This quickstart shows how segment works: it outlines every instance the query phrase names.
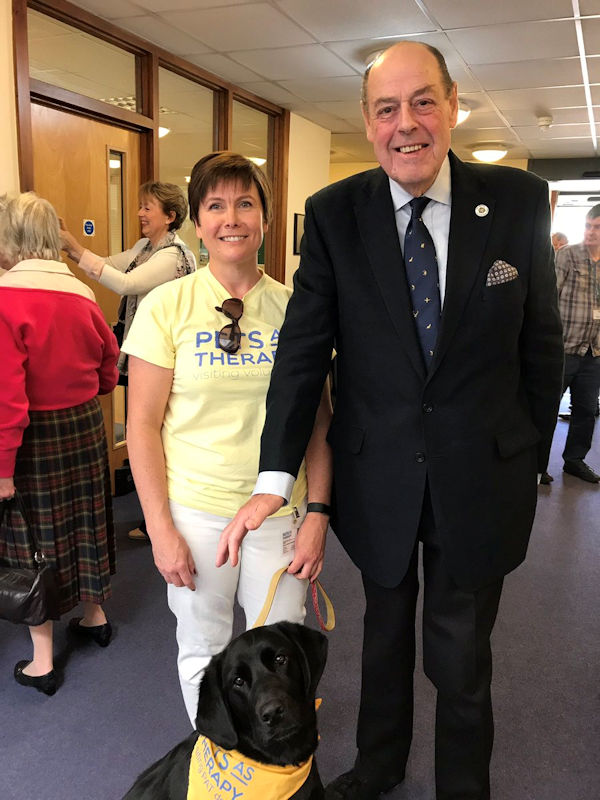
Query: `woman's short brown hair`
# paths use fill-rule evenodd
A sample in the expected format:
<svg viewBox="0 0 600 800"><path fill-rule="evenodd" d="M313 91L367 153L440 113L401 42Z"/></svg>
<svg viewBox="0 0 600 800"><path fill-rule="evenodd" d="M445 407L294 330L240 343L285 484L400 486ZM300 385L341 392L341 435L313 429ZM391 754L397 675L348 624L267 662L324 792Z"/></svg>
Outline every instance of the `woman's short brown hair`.
<svg viewBox="0 0 600 800"><path fill-rule="evenodd" d="M173 211L175 215L175 219L169 224L169 231L175 231L180 228L185 220L187 213L187 204L184 193L180 187L172 183L148 181L140 186L138 195L140 200L146 197L152 197L160 203L163 211L168 215Z"/></svg>
<svg viewBox="0 0 600 800"><path fill-rule="evenodd" d="M210 191L214 189L219 182L238 183L246 190L254 183L262 204L264 219L267 224L271 223L273 202L272 191L269 180L259 167L247 158L239 154L227 151L219 151L207 155L197 161L192 170L188 187L188 197L191 221L199 225L198 212L201 203Z"/></svg>

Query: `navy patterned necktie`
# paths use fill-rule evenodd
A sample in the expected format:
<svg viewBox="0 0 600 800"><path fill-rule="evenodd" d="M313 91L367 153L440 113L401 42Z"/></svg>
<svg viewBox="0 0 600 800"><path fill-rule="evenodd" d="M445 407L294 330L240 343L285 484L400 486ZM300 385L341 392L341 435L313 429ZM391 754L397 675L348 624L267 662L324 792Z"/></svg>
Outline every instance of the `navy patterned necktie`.
<svg viewBox="0 0 600 800"><path fill-rule="evenodd" d="M438 332L441 310L437 259L434 244L430 234L421 217L424 209L431 198L421 196L410 201L411 217L404 239L404 260L416 327L425 361L428 368L433 358Z"/></svg>

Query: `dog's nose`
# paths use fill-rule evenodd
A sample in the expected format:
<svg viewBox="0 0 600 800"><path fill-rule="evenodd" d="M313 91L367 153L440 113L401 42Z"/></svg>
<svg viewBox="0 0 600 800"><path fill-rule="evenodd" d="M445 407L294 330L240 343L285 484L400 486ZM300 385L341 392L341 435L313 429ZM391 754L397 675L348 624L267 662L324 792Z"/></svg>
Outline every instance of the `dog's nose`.
<svg viewBox="0 0 600 800"><path fill-rule="evenodd" d="M260 717L262 721L270 727L271 727L280 722L284 715L284 705L278 700L271 700L263 705L260 712Z"/></svg>

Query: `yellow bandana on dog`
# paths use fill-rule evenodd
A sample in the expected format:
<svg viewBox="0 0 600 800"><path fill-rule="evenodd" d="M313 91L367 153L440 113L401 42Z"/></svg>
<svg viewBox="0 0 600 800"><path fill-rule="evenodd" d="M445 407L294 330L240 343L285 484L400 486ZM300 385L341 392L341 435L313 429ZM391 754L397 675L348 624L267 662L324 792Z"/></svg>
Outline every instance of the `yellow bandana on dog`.
<svg viewBox="0 0 600 800"><path fill-rule="evenodd" d="M187 800L287 800L304 784L311 770L313 756L299 766L280 766L263 764L253 760L234 750L224 750L205 737L200 735L192 753L190 764Z"/></svg>

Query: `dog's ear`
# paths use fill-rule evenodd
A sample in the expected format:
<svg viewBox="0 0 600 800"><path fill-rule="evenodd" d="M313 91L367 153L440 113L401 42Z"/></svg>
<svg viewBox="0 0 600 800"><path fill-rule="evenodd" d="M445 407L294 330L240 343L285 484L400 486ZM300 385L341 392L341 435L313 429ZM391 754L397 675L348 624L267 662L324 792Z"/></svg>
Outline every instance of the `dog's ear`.
<svg viewBox="0 0 600 800"><path fill-rule="evenodd" d="M281 633L294 642L302 656L302 660L306 691L308 696L314 695L326 663L328 646L328 640L322 633L309 627L295 623L287 622L280 622L273 624Z"/></svg>
<svg viewBox="0 0 600 800"><path fill-rule="evenodd" d="M196 728L199 733L205 736L218 746L228 750L232 749L238 745L238 738L227 702L222 681L222 654L213 656L207 667L200 686L199 696L196 720Z"/></svg>

